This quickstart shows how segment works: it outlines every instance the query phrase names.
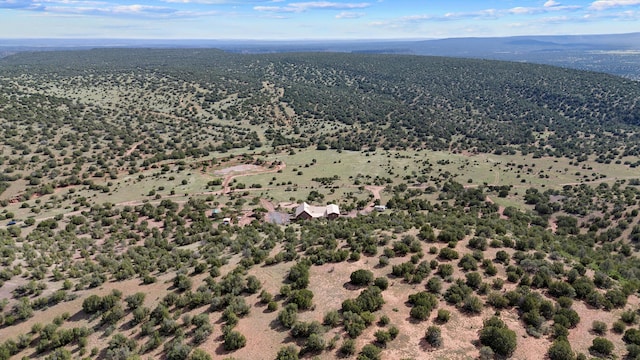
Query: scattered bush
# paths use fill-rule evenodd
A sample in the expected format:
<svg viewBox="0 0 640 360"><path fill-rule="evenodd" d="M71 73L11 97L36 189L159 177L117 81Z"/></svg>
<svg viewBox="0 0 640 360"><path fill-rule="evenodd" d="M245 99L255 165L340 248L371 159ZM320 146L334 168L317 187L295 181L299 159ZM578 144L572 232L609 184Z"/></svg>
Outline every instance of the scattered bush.
<svg viewBox="0 0 640 360"><path fill-rule="evenodd" d="M630 310L626 310L621 314L620 319L621 320L627 324L631 325L632 324L636 321L636 313L634 310L628 309Z"/></svg>
<svg viewBox="0 0 640 360"><path fill-rule="evenodd" d="M388 279L385 277L379 277L374 280L374 285L384 291L385 290L388 288Z"/></svg>
<svg viewBox="0 0 640 360"><path fill-rule="evenodd" d="M201 349L198 349L198 348L193 351L189 357L189 360L212 360L212 358L208 353ZM297 359L292 359L294 360L298 359L296 358Z"/></svg>
<svg viewBox="0 0 640 360"><path fill-rule="evenodd" d="M380 360L381 358L381 349L371 344L366 344L362 349L358 358L358 360Z"/></svg>
<svg viewBox="0 0 640 360"><path fill-rule="evenodd" d="M443 340L441 334L441 329L437 326L429 326L426 331L425 336L425 340L433 347L438 348L442 346L443 344Z"/></svg>
<svg viewBox="0 0 640 360"><path fill-rule="evenodd" d="M450 313L448 310L444 309L439 309L437 313L436 321L437 321L440 323L447 323L450 319L451 314Z"/></svg>
<svg viewBox="0 0 640 360"><path fill-rule="evenodd" d="M246 337L237 331L232 331L227 332L224 336L224 349L227 351L231 351L239 349L246 345Z"/></svg>
<svg viewBox="0 0 640 360"><path fill-rule="evenodd" d="M288 346L280 348L276 356L276 360L298 360L299 358L299 352L295 346L293 345L288 345Z"/></svg>
<svg viewBox="0 0 640 360"><path fill-rule="evenodd" d="M323 351L326 345L324 340L322 336L316 333L312 333L308 338L304 346L304 351L313 353Z"/></svg>
<svg viewBox="0 0 640 360"><path fill-rule="evenodd" d="M355 340L349 338L344 340L341 346L338 351L342 355L346 357L355 354L356 350L355 345Z"/></svg>
<svg viewBox="0 0 640 360"><path fill-rule="evenodd" d="M605 322L595 320L592 324L592 331L597 334L600 335L602 335L606 333L607 331L607 326Z"/></svg>
<svg viewBox="0 0 640 360"><path fill-rule="evenodd" d="M627 352L627 359L636 359L640 358L640 345L634 344L629 344L626 346Z"/></svg>
<svg viewBox="0 0 640 360"><path fill-rule="evenodd" d="M549 349L548 352L548 356L550 360L575 360L575 355L569 343L566 338L562 338L555 341Z"/></svg>
<svg viewBox="0 0 640 360"><path fill-rule="evenodd" d="M286 328L292 328L295 323L297 319L297 305L293 304L288 304L284 309L279 312L277 318L281 325Z"/></svg>
<svg viewBox="0 0 640 360"><path fill-rule="evenodd" d="M469 295L464 299L462 308L465 312L473 314L477 314L481 313L483 308L483 304L482 300L478 297L473 295Z"/></svg>
<svg viewBox="0 0 640 360"><path fill-rule="evenodd" d="M626 328L626 324L623 321L619 320L617 321L615 321L612 326L612 330L617 333L620 334L624 332Z"/></svg>
<svg viewBox="0 0 640 360"><path fill-rule="evenodd" d="M441 292L442 288L442 281L437 277L431 277L427 282L426 287L427 291L432 292L430 293L438 294Z"/></svg>
<svg viewBox="0 0 640 360"><path fill-rule="evenodd" d="M334 327L336 326L340 323L341 319L340 315L336 310L332 310L330 311L324 315L323 321L324 325L331 326L329 327Z"/></svg>
<svg viewBox="0 0 640 360"><path fill-rule="evenodd" d="M379 330L374 333L375 341L383 347L385 347L387 343L388 342L392 340L391 336L388 331L383 330Z"/></svg>
<svg viewBox="0 0 640 360"><path fill-rule="evenodd" d="M589 348L589 351L593 352L599 355L606 356L610 356L614 349L613 343L605 338L597 337L592 340L592 344Z"/></svg>
<svg viewBox="0 0 640 360"><path fill-rule="evenodd" d="M443 260L454 260L459 258L459 256L458 252L448 247L445 247L440 250L438 257Z"/></svg>
<svg viewBox="0 0 640 360"><path fill-rule="evenodd" d="M624 332L623 339L623 341L629 344L631 344L640 345L640 330L634 328L630 328Z"/></svg>
<svg viewBox="0 0 640 360"><path fill-rule="evenodd" d="M372 272L368 270L363 269L359 269L351 273L350 278L350 283L357 286L365 286L369 285L373 282L374 278L374 276Z"/></svg>
<svg viewBox="0 0 640 360"><path fill-rule="evenodd" d="M311 308L312 304L312 300L314 295L313 292L307 289L303 289L299 290L293 291L289 299L290 302L297 305L298 309L303 310L307 310Z"/></svg>
<svg viewBox="0 0 640 360"><path fill-rule="evenodd" d="M515 332L507 328L503 321L495 316L487 320L485 320L483 328L480 332L480 341L483 345L488 346L497 354L503 356L510 356L516 348L517 344L517 338Z"/></svg>

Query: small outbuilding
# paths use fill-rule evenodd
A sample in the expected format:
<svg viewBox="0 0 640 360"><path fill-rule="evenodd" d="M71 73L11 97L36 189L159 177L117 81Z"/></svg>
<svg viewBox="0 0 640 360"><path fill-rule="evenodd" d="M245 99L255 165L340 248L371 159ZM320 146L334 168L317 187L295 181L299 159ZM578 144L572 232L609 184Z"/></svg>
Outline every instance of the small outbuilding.
<svg viewBox="0 0 640 360"><path fill-rule="evenodd" d="M329 219L334 219L340 216L340 211L338 205L334 204L330 204L326 206L326 212L325 216Z"/></svg>
<svg viewBox="0 0 640 360"><path fill-rule="evenodd" d="M375 210L379 212L383 212L388 208L384 205L375 205L374 207L374 211Z"/></svg>

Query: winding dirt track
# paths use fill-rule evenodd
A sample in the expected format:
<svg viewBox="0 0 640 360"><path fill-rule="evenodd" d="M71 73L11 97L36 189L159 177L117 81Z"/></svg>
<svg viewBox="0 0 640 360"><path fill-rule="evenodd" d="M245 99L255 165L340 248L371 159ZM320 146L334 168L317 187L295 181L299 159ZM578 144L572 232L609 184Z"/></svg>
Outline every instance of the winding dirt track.
<svg viewBox="0 0 640 360"><path fill-rule="evenodd" d="M371 192L374 197L374 200L381 200L380 192L386 187L382 186L374 186L368 185L370 186L365 186L365 189Z"/></svg>
<svg viewBox="0 0 640 360"><path fill-rule="evenodd" d="M136 150L139 145L143 143L143 141L140 141L135 143L126 151L125 156L129 156Z"/></svg>

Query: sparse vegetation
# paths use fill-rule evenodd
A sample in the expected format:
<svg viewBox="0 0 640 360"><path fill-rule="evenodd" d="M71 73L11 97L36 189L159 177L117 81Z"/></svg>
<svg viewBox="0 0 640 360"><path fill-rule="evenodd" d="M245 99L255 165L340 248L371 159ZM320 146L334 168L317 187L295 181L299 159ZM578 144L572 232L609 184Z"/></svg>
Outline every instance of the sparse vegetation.
<svg viewBox="0 0 640 360"><path fill-rule="evenodd" d="M416 358L424 358L425 345L435 358L448 352L449 340L465 339L459 350L469 357L526 356L517 344L521 340L553 359L576 359L584 352L595 356L638 357L637 311L640 238L638 155L637 85L622 79L543 66L467 60L355 54L270 54L247 56L209 50L108 49L88 51L21 54L0 60L0 117L3 149L0 155L0 311L0 358L17 357L67 358L71 357L205 359L213 357L202 349L214 346L239 358L357 357L372 360L400 348ZM342 214L337 218L274 224L291 216L302 200L318 205L339 204ZM280 348L256 350L259 343L282 343ZM567 342L570 335L586 341Z"/></svg>

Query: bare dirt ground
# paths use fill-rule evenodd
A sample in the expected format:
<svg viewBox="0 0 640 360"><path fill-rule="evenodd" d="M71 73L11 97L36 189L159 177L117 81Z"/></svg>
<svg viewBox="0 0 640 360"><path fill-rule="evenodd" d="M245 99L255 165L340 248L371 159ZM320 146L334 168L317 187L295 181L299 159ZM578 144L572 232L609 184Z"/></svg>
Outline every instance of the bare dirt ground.
<svg viewBox="0 0 640 360"><path fill-rule="evenodd" d="M549 226L552 232L554 233L556 232L558 227L557 228L556 218L554 217L550 217L549 220Z"/></svg>
<svg viewBox="0 0 640 360"><path fill-rule="evenodd" d="M499 205L498 208L498 212L500 216L501 219L508 219L508 217L504 215L504 213L505 207ZM491 204L492 204L496 203L488 196L487 195L486 200L487 202Z"/></svg>
<svg viewBox="0 0 640 360"><path fill-rule="evenodd" d="M253 211L249 210L245 210L247 211L243 211L237 220L237 224L241 226L245 226L249 224L256 219L253 215Z"/></svg>
<svg viewBox="0 0 640 360"><path fill-rule="evenodd" d="M265 221L282 225L287 224L290 220L290 214L286 212L282 211L278 211L273 203L267 199L261 198L260 201L261 206L267 210L267 212L264 216L264 221Z"/></svg>
<svg viewBox="0 0 640 360"><path fill-rule="evenodd" d="M270 201L267 200L263 198L261 198L260 201L261 206L267 210L269 212L276 212L274 204Z"/></svg>
<svg viewBox="0 0 640 360"><path fill-rule="evenodd" d="M232 173L243 173L258 169L262 168L261 167L257 165L247 164L241 164L243 165L238 165L218 170L217 169L214 173L218 175L228 175Z"/></svg>
<svg viewBox="0 0 640 360"><path fill-rule="evenodd" d="M380 192L386 187L382 186L365 186L365 189L371 192L374 198L374 200L381 200Z"/></svg>
<svg viewBox="0 0 640 360"><path fill-rule="evenodd" d="M277 205L281 208L287 209L291 209L297 207L298 205L297 203L289 202L282 202Z"/></svg>
<svg viewBox="0 0 640 360"><path fill-rule="evenodd" d="M619 358L624 358L626 344L622 342L620 336L612 332L611 326L616 320L620 319L620 314L626 309L638 309L640 299L636 296L630 296L628 303L625 309L618 309L611 311L607 311L592 308L581 301L574 301L572 308L580 315L580 322L575 328L570 330L568 339L574 351L581 352L589 356L588 348L592 345L592 341L597 335L591 331L593 321L601 321L607 324L609 329L607 333L603 336L614 343L614 354Z"/></svg>
<svg viewBox="0 0 640 360"><path fill-rule="evenodd" d="M139 145L143 143L143 141L140 141L135 143L125 152L125 156L129 156L136 150Z"/></svg>
<svg viewBox="0 0 640 360"><path fill-rule="evenodd" d="M222 185L223 188L221 192L217 192L225 194L231 192L231 188L229 185L233 179L244 176L260 174L264 173L268 173L277 172L286 168L286 164L282 162L270 169L257 165L249 164L238 165L218 170L213 173L220 175L225 175Z"/></svg>

